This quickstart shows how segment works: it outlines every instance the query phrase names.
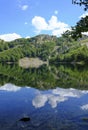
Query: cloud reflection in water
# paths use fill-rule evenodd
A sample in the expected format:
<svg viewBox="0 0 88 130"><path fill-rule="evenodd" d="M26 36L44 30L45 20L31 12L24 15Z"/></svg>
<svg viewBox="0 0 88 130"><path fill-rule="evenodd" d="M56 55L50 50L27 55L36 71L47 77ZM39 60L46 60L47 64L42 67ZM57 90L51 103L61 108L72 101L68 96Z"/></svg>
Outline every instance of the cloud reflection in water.
<svg viewBox="0 0 88 130"><path fill-rule="evenodd" d="M88 110L88 104L84 104L86 105L82 105L81 108L83 110Z"/></svg>
<svg viewBox="0 0 88 130"><path fill-rule="evenodd" d="M4 91L8 91L15 92L21 90L21 87L19 87L15 85L9 83L7 84L6 84L0 87L0 92L1 90Z"/></svg>
<svg viewBox="0 0 88 130"><path fill-rule="evenodd" d="M57 107L58 104L62 102L67 101L69 99L71 98L69 97L75 98L79 98L85 94L87 94L88 92L88 91L83 90L79 90L71 88L67 89L59 88L55 88L57 89L53 89L50 94L42 94L42 92L39 92L36 96L32 101L32 103L35 108L39 108L44 107L46 103L49 103L53 109L54 108Z"/></svg>

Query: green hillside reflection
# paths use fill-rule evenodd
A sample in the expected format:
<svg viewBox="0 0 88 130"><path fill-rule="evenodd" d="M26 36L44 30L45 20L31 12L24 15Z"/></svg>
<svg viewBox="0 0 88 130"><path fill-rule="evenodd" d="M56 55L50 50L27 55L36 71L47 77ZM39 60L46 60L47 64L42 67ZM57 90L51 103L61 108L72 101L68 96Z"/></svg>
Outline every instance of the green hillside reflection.
<svg viewBox="0 0 88 130"><path fill-rule="evenodd" d="M68 64L68 65L49 66L44 65L39 68L35 69L36 68L32 68L24 69L22 68L17 65L0 64L0 84L1 86L7 83L10 83L15 84L15 85L24 87L25 86L31 86L31 87L39 89L44 90L52 89L57 87L66 88L71 88L84 89L88 89L88 67L86 66L73 66Z"/></svg>

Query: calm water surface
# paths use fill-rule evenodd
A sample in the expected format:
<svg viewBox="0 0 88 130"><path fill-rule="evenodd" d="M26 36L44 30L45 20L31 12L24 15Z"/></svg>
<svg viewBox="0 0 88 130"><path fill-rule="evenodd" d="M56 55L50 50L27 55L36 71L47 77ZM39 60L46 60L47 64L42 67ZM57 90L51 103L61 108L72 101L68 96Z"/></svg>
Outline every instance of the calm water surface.
<svg viewBox="0 0 88 130"><path fill-rule="evenodd" d="M50 68L44 67L41 68L36 70L32 68L31 69L27 69L25 70L16 66L1 65L0 68L0 100L0 130L75 130L88 130L88 78L87 73L88 75L88 69L83 67L82 68L78 67L68 67L64 66L54 67L54 66ZM30 119L29 121L22 121L21 119L23 118L26 117Z"/></svg>

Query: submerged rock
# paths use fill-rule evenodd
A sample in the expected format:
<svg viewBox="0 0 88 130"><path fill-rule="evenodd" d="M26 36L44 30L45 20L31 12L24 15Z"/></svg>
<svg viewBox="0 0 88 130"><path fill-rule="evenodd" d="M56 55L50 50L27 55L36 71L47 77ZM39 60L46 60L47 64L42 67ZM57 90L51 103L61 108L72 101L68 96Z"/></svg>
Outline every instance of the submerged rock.
<svg viewBox="0 0 88 130"><path fill-rule="evenodd" d="M88 117L85 117L81 119L84 120L82 121L88 122Z"/></svg>
<svg viewBox="0 0 88 130"><path fill-rule="evenodd" d="M19 121L26 122L30 121L30 117L24 117L19 120Z"/></svg>

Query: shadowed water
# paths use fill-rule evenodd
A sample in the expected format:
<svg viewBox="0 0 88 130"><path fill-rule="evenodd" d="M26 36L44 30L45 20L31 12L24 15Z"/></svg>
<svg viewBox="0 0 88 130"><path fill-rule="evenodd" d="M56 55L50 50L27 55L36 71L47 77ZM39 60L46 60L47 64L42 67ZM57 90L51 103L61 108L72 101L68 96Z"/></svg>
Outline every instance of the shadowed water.
<svg viewBox="0 0 88 130"><path fill-rule="evenodd" d="M64 67L63 65L57 66L42 66L41 68L35 69L34 68L26 69L21 68L16 65L0 65L0 85L1 83L0 92L0 130L75 130L88 130L88 71L87 67L79 66L71 66L65 65ZM27 121L22 120L26 117Z"/></svg>

